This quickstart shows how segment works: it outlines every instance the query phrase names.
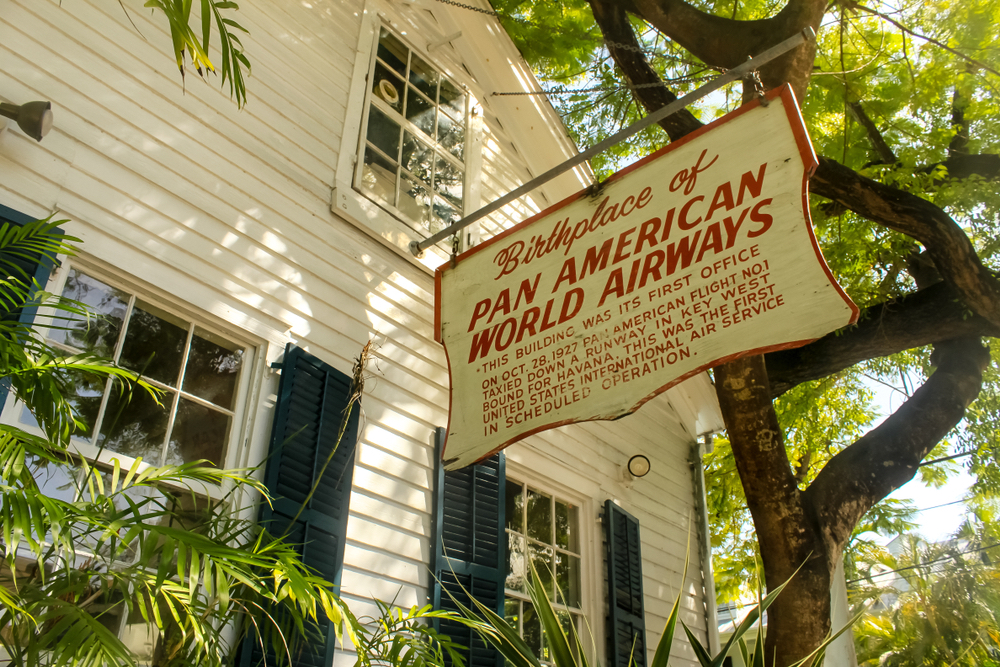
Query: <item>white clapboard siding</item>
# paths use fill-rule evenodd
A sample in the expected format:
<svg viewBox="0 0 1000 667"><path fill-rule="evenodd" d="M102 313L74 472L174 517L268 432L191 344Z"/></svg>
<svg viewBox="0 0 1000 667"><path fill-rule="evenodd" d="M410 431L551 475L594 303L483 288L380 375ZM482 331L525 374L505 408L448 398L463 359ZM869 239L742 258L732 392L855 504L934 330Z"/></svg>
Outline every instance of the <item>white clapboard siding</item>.
<svg viewBox="0 0 1000 667"><path fill-rule="evenodd" d="M347 373L365 341L376 339L376 349L363 402L343 578L343 594L357 614L374 613L373 597L408 605L427 602L435 465L431 432L448 421L449 385L446 354L434 340L432 275L329 210L341 151L355 152L358 136L344 136L362 20L362 0L244 0L235 18L251 32L242 39L253 64L247 107L239 111L214 74L203 81L190 71L183 83L171 57L165 20L127 0L128 14L109 0L0 0L0 97L16 103L42 98L54 102L55 127L39 144L12 127L0 133L0 203L31 215L67 218L66 231L82 238L85 261L121 276L134 276L139 285L260 341L266 361L275 361L289 340ZM655 642L677 594L682 594L683 620L704 637L705 623L689 454L694 438L664 395L628 418L557 428L510 447L510 460L540 471L559 468L578 480L595 512L611 497L641 521L649 643ZM450 72L461 75L460 60L472 69L471 88L486 108L482 185L483 202L493 200L576 152L545 101L490 97L524 79L525 65L488 17L438 3L408 10L393 3L394 12L414 12L411 25L430 25L444 34L498 35L487 48L468 39L440 50ZM583 181L578 176L555 181L493 215L483 226L486 238L572 194ZM604 588L600 531L594 527L592 624L601 636ZM636 452L650 457L653 471L645 478L624 484L621 469ZM249 409L269 421L278 377L268 373L258 403ZM271 425L257 422L250 450L260 461ZM696 662L684 640L674 650L680 664ZM511 62L517 72L490 72L489 66ZM680 581L686 557L690 561L687 580ZM352 658L342 651L336 664ZM544 146L537 138L548 127Z"/></svg>

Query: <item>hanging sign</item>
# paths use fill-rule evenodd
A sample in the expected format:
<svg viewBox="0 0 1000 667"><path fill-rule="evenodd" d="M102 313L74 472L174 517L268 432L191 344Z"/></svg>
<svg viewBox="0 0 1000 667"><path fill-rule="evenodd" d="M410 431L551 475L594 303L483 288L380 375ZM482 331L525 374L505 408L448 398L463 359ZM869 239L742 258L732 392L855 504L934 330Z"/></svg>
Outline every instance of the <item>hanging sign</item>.
<svg viewBox="0 0 1000 667"><path fill-rule="evenodd" d="M830 273L814 237L808 212L807 181L818 164L791 91L787 86L770 93L767 104L751 103L618 173L598 186L581 192L446 263L436 273L436 335L446 348L451 378L451 407L443 460L450 470L471 464L532 433L574 422L622 417L666 389L699 372L739 356L799 346L855 321L859 312Z"/></svg>

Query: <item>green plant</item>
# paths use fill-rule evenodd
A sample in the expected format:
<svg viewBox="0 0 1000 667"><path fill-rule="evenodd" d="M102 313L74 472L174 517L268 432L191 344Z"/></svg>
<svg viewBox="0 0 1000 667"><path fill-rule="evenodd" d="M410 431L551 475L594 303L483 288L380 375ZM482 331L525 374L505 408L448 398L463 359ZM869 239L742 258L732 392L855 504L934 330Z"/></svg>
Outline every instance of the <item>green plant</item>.
<svg viewBox="0 0 1000 667"><path fill-rule="evenodd" d="M0 309L0 371L9 390L37 422L43 435L7 424L0 424L0 546L4 559L0 566L0 643L12 665L135 665L140 658L154 665L221 665L228 661L239 638L227 636L227 628L242 625L242 632L276 649L278 663L285 662L324 615L342 631L343 607L329 583L301 564L293 546L264 532L239 509L257 493L268 499L260 483L247 471L218 469L203 461L174 466L151 467L139 459L126 469L114 458L109 467L99 468L75 452L71 437L82 425L67 389L67 377L80 373L114 380L121 393L154 391L136 374L89 354L68 355L45 343L35 330L36 322L58 327L90 317L85 305L42 292L23 266L41 259L54 262L58 253L72 254L74 239L55 230L59 222L43 220L20 226L0 226ZM31 324L19 321L21 312L41 308ZM210 487L229 491L211 499L205 491ZM130 642L114 631L124 623Z"/></svg>
<svg viewBox="0 0 1000 667"><path fill-rule="evenodd" d="M0 227L0 369L8 389L39 424L42 434L0 423L0 644L7 655L0 663L21 666L217 665L230 664L245 635L278 664L288 664L322 624L331 621L342 644L347 637L358 650L358 665L441 666L446 653L461 667L456 644L433 629L429 622L458 615L424 606L405 610L377 601L378 616L356 618L327 582L302 563L293 545L262 530L244 509L256 496L270 502L265 487L246 470L221 470L204 461L171 466L150 466L139 459L125 469L115 457L102 469L75 451L71 436L84 425L75 410L69 376L80 373L113 380L126 398L133 392L157 392L136 374L91 354L68 355L44 342L34 327L64 328L92 318L84 304L43 292L23 266L73 253L75 239L58 232L59 221L44 220ZM360 397L369 345L358 358L351 395ZM22 322L22 312L40 309L31 323ZM345 408L345 423L356 400ZM223 491L212 496L205 491L210 487Z"/></svg>
<svg viewBox="0 0 1000 667"><path fill-rule="evenodd" d="M539 618L550 653L551 662L557 667L592 667L587 655L587 648L573 625L569 633L561 622L544 587L537 585L538 575L533 565L526 581L526 588ZM759 595L757 604L739 624L726 644L714 657L682 620L680 622L701 667L722 667L724 661L733 649L738 649L747 667L763 667L767 664L764 649L764 633L758 631L751 651L744 638L786 586L787 582L764 596ZM495 612L470 596L474 603L475 611L452 598L466 616L466 622L503 655L507 662L515 667L543 667L539 659L510 625ZM668 667L679 618L681 596L677 596L649 667ZM821 665L827 646L849 628L849 624L825 640L813 653L792 666Z"/></svg>
<svg viewBox="0 0 1000 667"><path fill-rule="evenodd" d="M162 12L168 21L175 60L183 80L188 57L200 76L205 77L208 72L218 72L209 55L213 26L219 37L222 86L229 84L230 96L235 99L240 108L247 102L245 80L251 70L251 63L244 54L242 43L237 33L249 33L242 25L233 19L223 15L224 10L238 10L238 4L230 0L200 0L200 27L196 22L198 15L192 16L194 0L147 0L143 6ZM119 0L123 10L127 11L123 0ZM199 36L196 26L201 28Z"/></svg>

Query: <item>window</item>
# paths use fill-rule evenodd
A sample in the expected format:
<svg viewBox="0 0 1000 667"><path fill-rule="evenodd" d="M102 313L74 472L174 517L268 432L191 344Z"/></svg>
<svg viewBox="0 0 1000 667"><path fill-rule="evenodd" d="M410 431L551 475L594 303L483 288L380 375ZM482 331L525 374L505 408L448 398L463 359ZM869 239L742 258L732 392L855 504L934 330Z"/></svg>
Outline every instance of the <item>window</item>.
<svg viewBox="0 0 1000 667"><path fill-rule="evenodd" d="M121 366L136 372L161 391L159 406L146 392L134 391L130 397L123 395L120 386L109 380L76 373L66 375L70 399L84 425L73 434L83 454L95 457L100 450L146 461L154 465L171 465L205 459L220 467L225 466L236 420L237 404L242 390L249 348L194 321L93 273L72 266L67 271L61 295L85 303L100 316L89 321L78 319L57 319L47 335L50 344L71 353L92 353L115 360ZM22 421L32 423L30 412L23 410Z"/></svg>
<svg viewBox="0 0 1000 667"><path fill-rule="evenodd" d="M369 72L366 108L366 121L354 186L363 193L378 202L422 237L426 237L459 220L464 214L466 183L466 149L471 103L470 95L459 85L411 49L386 28L381 26L375 55Z"/></svg>
<svg viewBox="0 0 1000 667"><path fill-rule="evenodd" d="M576 505L517 481L506 479L505 516L507 552L507 573L505 583L505 618L520 634L544 664L552 664L539 621L524 587L530 562L538 576L538 581L553 602L565 631L569 634L582 629L581 560L579 509Z"/></svg>

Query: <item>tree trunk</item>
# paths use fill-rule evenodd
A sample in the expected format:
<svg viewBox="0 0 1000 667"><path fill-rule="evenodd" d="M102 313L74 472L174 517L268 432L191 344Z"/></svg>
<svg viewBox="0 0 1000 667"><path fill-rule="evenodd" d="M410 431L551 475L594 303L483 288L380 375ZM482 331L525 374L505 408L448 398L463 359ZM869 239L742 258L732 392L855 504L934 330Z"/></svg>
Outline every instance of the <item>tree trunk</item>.
<svg viewBox="0 0 1000 667"><path fill-rule="evenodd" d="M830 629L830 584L834 565L842 545L826 544L811 507L799 489L789 462L771 399L771 393L763 357L756 355L736 360L715 368L716 389L737 467L757 533L764 568L766 589L770 591L787 582L787 586L767 613L767 624L765 665L785 666L804 658L826 637Z"/></svg>

